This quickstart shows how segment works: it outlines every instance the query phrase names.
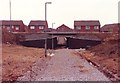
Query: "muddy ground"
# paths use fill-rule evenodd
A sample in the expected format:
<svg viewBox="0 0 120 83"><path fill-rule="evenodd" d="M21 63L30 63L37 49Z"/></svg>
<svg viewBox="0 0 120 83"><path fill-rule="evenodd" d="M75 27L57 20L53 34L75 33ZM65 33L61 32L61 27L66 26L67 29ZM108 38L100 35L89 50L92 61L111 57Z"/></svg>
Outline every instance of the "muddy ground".
<svg viewBox="0 0 120 83"><path fill-rule="evenodd" d="M119 57L119 46L120 38L119 40L118 35L114 35L108 38L104 39L104 42L103 43L96 46L88 49L88 50L83 52L79 52L80 55L85 58L90 62L91 62L95 65L100 68L100 70L104 72L110 79L114 81L119 80L120 80L120 73L119 66L120 68L119 64L120 64L119 60L120 62Z"/></svg>
<svg viewBox="0 0 120 83"><path fill-rule="evenodd" d="M5 81L12 81L17 79L18 77L23 75L26 71L31 70L31 66L40 58L44 57L44 49L34 48L30 48L17 45L5 44L3 44L2 49L2 57L0 57L1 60L2 58L2 80ZM119 48L118 48L120 40L118 37L118 35L114 35L112 37L106 38L105 38L103 43L94 47L91 48L86 51L85 51L81 53L79 51L79 55L86 58L87 60L92 62L96 64L104 69L109 71L112 72L113 75L118 75L119 64L118 62L120 61L119 58ZM17 41L16 40L13 36L9 37L10 35L11 34L6 35L6 33L2 35L6 37L3 37L4 43L11 42L9 43L13 43ZM117 80L112 77L111 81L112 80ZM12 39L9 39L10 38Z"/></svg>
<svg viewBox="0 0 120 83"><path fill-rule="evenodd" d="M34 63L40 58L44 57L44 49L25 47L16 45L4 44L2 46L2 80L5 81L11 81L15 80L20 76L27 71L31 69L32 64Z"/></svg>

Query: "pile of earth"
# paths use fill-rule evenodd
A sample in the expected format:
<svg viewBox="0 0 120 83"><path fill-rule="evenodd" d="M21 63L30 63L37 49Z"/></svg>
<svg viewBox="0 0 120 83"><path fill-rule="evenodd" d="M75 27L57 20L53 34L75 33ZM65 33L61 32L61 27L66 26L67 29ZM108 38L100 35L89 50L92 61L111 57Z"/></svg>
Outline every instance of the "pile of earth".
<svg viewBox="0 0 120 83"><path fill-rule="evenodd" d="M111 37L105 38L103 43L100 44L89 49L90 53L94 54L92 55L94 56L89 56L89 59L94 62L98 64L103 68L110 72L115 76L119 77L120 76L119 63L120 63L119 60L119 45L120 39L118 34L113 34Z"/></svg>
<svg viewBox="0 0 120 83"><path fill-rule="evenodd" d="M119 49L118 51L119 46L118 48L120 40L118 37L118 35L112 35L114 36L104 39L104 43L103 41L102 44L100 44L89 49L91 52L95 52L97 54L95 55L102 56L114 57L118 57L118 53Z"/></svg>
<svg viewBox="0 0 120 83"><path fill-rule="evenodd" d="M12 33L5 30L2 30L2 43L9 44L7 43L12 44L16 44L17 43L17 39L15 35Z"/></svg>

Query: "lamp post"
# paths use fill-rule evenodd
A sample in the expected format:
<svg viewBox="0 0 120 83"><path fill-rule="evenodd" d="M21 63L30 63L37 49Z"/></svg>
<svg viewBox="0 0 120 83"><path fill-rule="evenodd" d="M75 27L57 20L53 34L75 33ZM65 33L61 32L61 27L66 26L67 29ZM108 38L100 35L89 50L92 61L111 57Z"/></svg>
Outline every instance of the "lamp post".
<svg viewBox="0 0 120 83"><path fill-rule="evenodd" d="M52 2L45 2L45 22L47 19L47 4L52 4Z"/></svg>
<svg viewBox="0 0 120 83"><path fill-rule="evenodd" d="M52 2L45 2L45 21L47 21L47 4L52 4ZM47 57L47 36L45 39L45 57ZM46 34L46 29L45 32Z"/></svg>
<svg viewBox="0 0 120 83"><path fill-rule="evenodd" d="M9 10L10 14L9 12L10 16L10 22L11 20L11 0L9 0ZM12 25L10 23L10 28L9 32L12 32Z"/></svg>
<svg viewBox="0 0 120 83"><path fill-rule="evenodd" d="M119 23L120 23L120 0L118 3L118 23ZM120 70L119 67L117 73L118 71L118 75L117 75L119 78L120 74ZM120 29L119 28L118 33L120 33ZM120 25L118 24L118 27L120 27ZM120 58L119 61L117 62L120 62ZM119 47L120 47L120 46L119 45Z"/></svg>
<svg viewBox="0 0 120 83"><path fill-rule="evenodd" d="M10 21L11 19L11 0L9 0L9 4L10 14Z"/></svg>
<svg viewBox="0 0 120 83"><path fill-rule="evenodd" d="M56 23L52 23L52 51L54 47L53 38L53 25Z"/></svg>

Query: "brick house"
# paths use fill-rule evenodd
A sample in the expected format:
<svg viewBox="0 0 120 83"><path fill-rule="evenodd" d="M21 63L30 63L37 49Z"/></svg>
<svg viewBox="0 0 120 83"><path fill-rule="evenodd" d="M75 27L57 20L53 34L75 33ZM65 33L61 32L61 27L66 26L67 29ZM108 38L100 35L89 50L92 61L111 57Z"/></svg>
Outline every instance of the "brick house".
<svg viewBox="0 0 120 83"><path fill-rule="evenodd" d="M25 27L23 26L25 26L22 20L0 20L1 25L0 23L0 29L9 31L10 32L25 32Z"/></svg>
<svg viewBox="0 0 120 83"><path fill-rule="evenodd" d="M28 26L28 32L43 32L47 30L48 29L48 25L47 21L41 20L31 20Z"/></svg>
<svg viewBox="0 0 120 83"><path fill-rule="evenodd" d="M97 20L84 20L82 21L74 21L74 31L79 32L100 32L100 22Z"/></svg>
<svg viewBox="0 0 120 83"><path fill-rule="evenodd" d="M57 28L56 31L59 32L73 32L73 30L64 24L63 24Z"/></svg>
<svg viewBox="0 0 120 83"><path fill-rule="evenodd" d="M113 24L107 24L102 27L100 31L103 32L113 32L114 33L120 31L120 23L115 23Z"/></svg>

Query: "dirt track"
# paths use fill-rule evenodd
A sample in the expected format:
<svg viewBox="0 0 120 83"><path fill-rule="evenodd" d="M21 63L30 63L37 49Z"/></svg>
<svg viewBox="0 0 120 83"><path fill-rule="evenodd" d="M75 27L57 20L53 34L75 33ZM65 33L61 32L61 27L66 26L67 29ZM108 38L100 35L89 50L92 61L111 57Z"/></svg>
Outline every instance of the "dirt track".
<svg viewBox="0 0 120 83"><path fill-rule="evenodd" d="M86 60L75 54L76 52L75 50L65 49L55 50L55 55L51 57L47 57L47 59L42 59L37 62L32 66L32 70L27 72L27 73L24 74L24 76L18 78L18 81L110 81L104 74L97 70L97 68L93 67L95 66L89 64Z"/></svg>

